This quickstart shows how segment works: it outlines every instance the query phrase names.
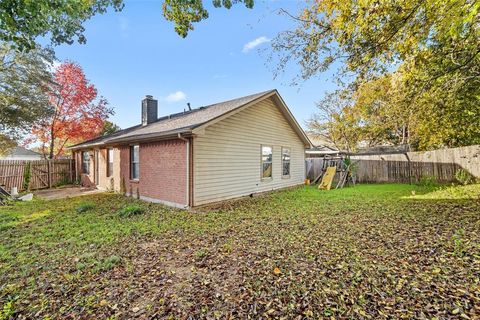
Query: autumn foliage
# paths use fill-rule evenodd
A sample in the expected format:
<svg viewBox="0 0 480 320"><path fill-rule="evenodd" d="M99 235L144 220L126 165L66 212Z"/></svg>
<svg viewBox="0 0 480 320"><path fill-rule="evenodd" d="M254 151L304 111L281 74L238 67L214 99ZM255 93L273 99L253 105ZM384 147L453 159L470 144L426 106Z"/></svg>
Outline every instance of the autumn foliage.
<svg viewBox="0 0 480 320"><path fill-rule="evenodd" d="M73 62L65 62L56 69L54 75L55 84L50 87L48 94L50 102L54 110L53 114L49 117L41 121L32 128L32 140L39 141L45 154L50 158L56 158L64 154L66 146L85 140L93 138L100 134L108 117L113 114L113 109L108 106L108 102L102 97L98 97L97 91L94 85L89 83L81 67Z"/></svg>

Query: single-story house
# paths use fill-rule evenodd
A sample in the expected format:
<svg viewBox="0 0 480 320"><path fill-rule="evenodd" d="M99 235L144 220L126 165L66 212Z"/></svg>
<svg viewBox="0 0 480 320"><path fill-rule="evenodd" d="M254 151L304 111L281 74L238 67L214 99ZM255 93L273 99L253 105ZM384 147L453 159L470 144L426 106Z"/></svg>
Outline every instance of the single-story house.
<svg viewBox="0 0 480 320"><path fill-rule="evenodd" d="M0 160L40 160L44 159L42 155L41 154L31 150L25 148L20 146L16 146L10 150L4 155L0 156Z"/></svg>
<svg viewBox="0 0 480 320"><path fill-rule="evenodd" d="M311 147L310 141L276 90L271 90L158 118L158 101L149 96L142 100L141 124L70 147L73 152L79 179L82 184L124 193L146 200L183 208L203 205L304 183L305 175L305 149Z"/></svg>

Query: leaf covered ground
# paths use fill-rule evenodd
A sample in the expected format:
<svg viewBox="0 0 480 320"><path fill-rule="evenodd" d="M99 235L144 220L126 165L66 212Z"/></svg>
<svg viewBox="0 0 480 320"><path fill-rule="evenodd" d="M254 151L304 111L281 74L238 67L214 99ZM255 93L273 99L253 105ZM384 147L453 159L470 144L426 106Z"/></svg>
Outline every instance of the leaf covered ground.
<svg viewBox="0 0 480 320"><path fill-rule="evenodd" d="M189 212L147 203L113 194L102 194L71 199L22 203L0 208L0 319L238 319L479 319L480 312L480 185L436 189L407 185L362 185L341 190L323 191L308 187L276 192L265 196L231 202L218 207ZM125 208L137 208L138 214L123 215Z"/></svg>

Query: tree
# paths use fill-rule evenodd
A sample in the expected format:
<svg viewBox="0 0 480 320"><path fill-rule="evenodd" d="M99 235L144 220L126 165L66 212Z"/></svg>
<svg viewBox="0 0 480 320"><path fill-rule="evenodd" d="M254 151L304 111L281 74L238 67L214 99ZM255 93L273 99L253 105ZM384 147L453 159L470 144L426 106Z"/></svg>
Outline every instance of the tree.
<svg viewBox="0 0 480 320"><path fill-rule="evenodd" d="M108 135L114 133L122 129L117 125L114 123L107 120L104 123L102 130L99 134L103 136Z"/></svg>
<svg viewBox="0 0 480 320"><path fill-rule="evenodd" d="M336 76L341 88L352 90L353 106L343 111L359 116L362 137L372 143L380 141L392 144L406 142L420 149L427 149L445 146L459 146L480 143L480 111L478 107L480 94L480 2L473 0L455 0L439 1L435 0L379 1L374 0L358 1L323 0L314 2L297 16L290 15L298 24L297 28L279 34L272 42L273 50L272 58L278 59L278 72L282 71L289 62L297 62L301 69L298 79L305 80L318 75L332 67L337 69Z"/></svg>
<svg viewBox="0 0 480 320"><path fill-rule="evenodd" d="M321 138L329 143L334 145L338 150L345 150L350 152L355 151L360 142L361 136L359 132L359 123L360 119L356 118L351 111L353 106L353 98L349 90L337 90L337 91L327 94L324 99L317 103L318 112L307 123L308 127L313 135Z"/></svg>
<svg viewBox="0 0 480 320"><path fill-rule="evenodd" d="M204 8L202 0L165 0L163 4L163 16L169 21L174 22L176 32L182 37L186 37L189 31L194 29L193 24L201 21L209 17L208 11ZM229 9L236 3L244 3L247 8L253 8L254 0L213 0L212 3L215 8L223 7Z"/></svg>
<svg viewBox="0 0 480 320"><path fill-rule="evenodd" d="M86 41L82 24L96 14L102 14L111 6L117 11L121 11L124 6L123 0L93 0L89 1L73 0L69 1L63 0L52 1L48 0L38 0L32 1L17 0L13 1L0 1L0 40L10 43L20 51L33 49L36 45L36 38L48 36L54 46L64 43L71 44L76 40L83 45ZM163 6L163 15L169 21L174 22L176 31L181 37L186 37L189 31L195 29L192 24L208 18L208 11L204 8L202 0L165 0ZM244 3L247 8L253 8L253 0L212 0L214 7L230 8L237 3Z"/></svg>
<svg viewBox="0 0 480 320"><path fill-rule="evenodd" d="M436 60L457 62L457 69L466 69L472 66L478 66L476 59L480 49L478 45L479 36L480 4L477 0L448 0L444 1L432 0L380 1L376 0L354 1L323 0L313 2L312 6L304 8L300 15L295 16L283 11L297 21L298 25L295 29L280 33L272 42L274 52L279 53L280 71L289 61L296 61L301 67L301 78L307 79L327 70L335 63L342 63L341 71L354 73L362 78L376 76L390 71L404 61L413 61L420 63L435 52ZM455 69L440 68L441 73L448 73Z"/></svg>
<svg viewBox="0 0 480 320"><path fill-rule="evenodd" d="M123 0L101 0L83 1L75 0L71 1L59 0L55 1L47 0L37 0L33 1L19 0L14 1L0 1L0 40L12 43L18 50L32 50L36 45L35 41L37 37L46 36L50 37L52 44L56 45L64 43L72 44L76 38L79 43L85 43L86 39L83 33L85 28L81 24L98 13L104 13L109 6L113 6L115 10L121 10L123 7Z"/></svg>
<svg viewBox="0 0 480 320"><path fill-rule="evenodd" d="M339 90L326 96L318 105L319 111L308 124L311 130L335 143L338 147L353 150L360 144L367 146L409 144L415 149L422 150L480 143L480 109L478 105L479 96L475 96L474 82L465 82L453 76L450 88L446 88L433 86L424 91L422 95L418 95L413 82L420 76L403 64L398 71L383 76L373 80L362 83L357 87L351 86L349 90ZM347 95L349 99L341 99ZM461 100L455 97L462 96Z"/></svg>
<svg viewBox="0 0 480 320"><path fill-rule="evenodd" d="M106 119L113 114L112 108L108 107L107 101L103 98L97 98L97 91L95 87L88 82L80 66L71 62L65 62L56 69L54 76L55 84L50 87L48 94L50 103L54 110L51 116L42 121L37 125L32 128L33 137L28 142L36 141L41 143L44 153L48 153L50 159L55 158L64 153L65 145L96 137L102 132Z"/></svg>
<svg viewBox="0 0 480 320"><path fill-rule="evenodd" d="M45 91L52 83L52 77L50 69L54 59L53 50L37 48L29 52L18 52L6 43L0 43L0 141L0 145L5 146L14 144L26 130L31 128L34 123L52 113L52 109Z"/></svg>

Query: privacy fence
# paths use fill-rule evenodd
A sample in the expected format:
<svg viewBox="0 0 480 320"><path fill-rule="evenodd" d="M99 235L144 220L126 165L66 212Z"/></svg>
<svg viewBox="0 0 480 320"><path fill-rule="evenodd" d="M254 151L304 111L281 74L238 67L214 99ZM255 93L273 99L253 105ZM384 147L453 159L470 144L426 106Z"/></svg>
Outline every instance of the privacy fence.
<svg viewBox="0 0 480 320"><path fill-rule="evenodd" d="M0 185L5 187L6 191L10 191L13 187L17 187L19 191L40 189L45 188L49 188L60 185L73 183L75 178L75 168L73 160L69 159L65 159L63 160L37 160L33 161L15 160L0 160Z"/></svg>
<svg viewBox="0 0 480 320"><path fill-rule="evenodd" d="M362 183L384 183L388 182L409 183L416 183L426 179L432 180L442 183L454 182L456 172L460 169L465 170L475 177L480 178L480 144L471 146L430 151L420 152L412 152L393 154L356 155L350 157L355 164L356 174L356 181ZM307 159L307 177L316 177L320 171L323 164L323 160Z"/></svg>

